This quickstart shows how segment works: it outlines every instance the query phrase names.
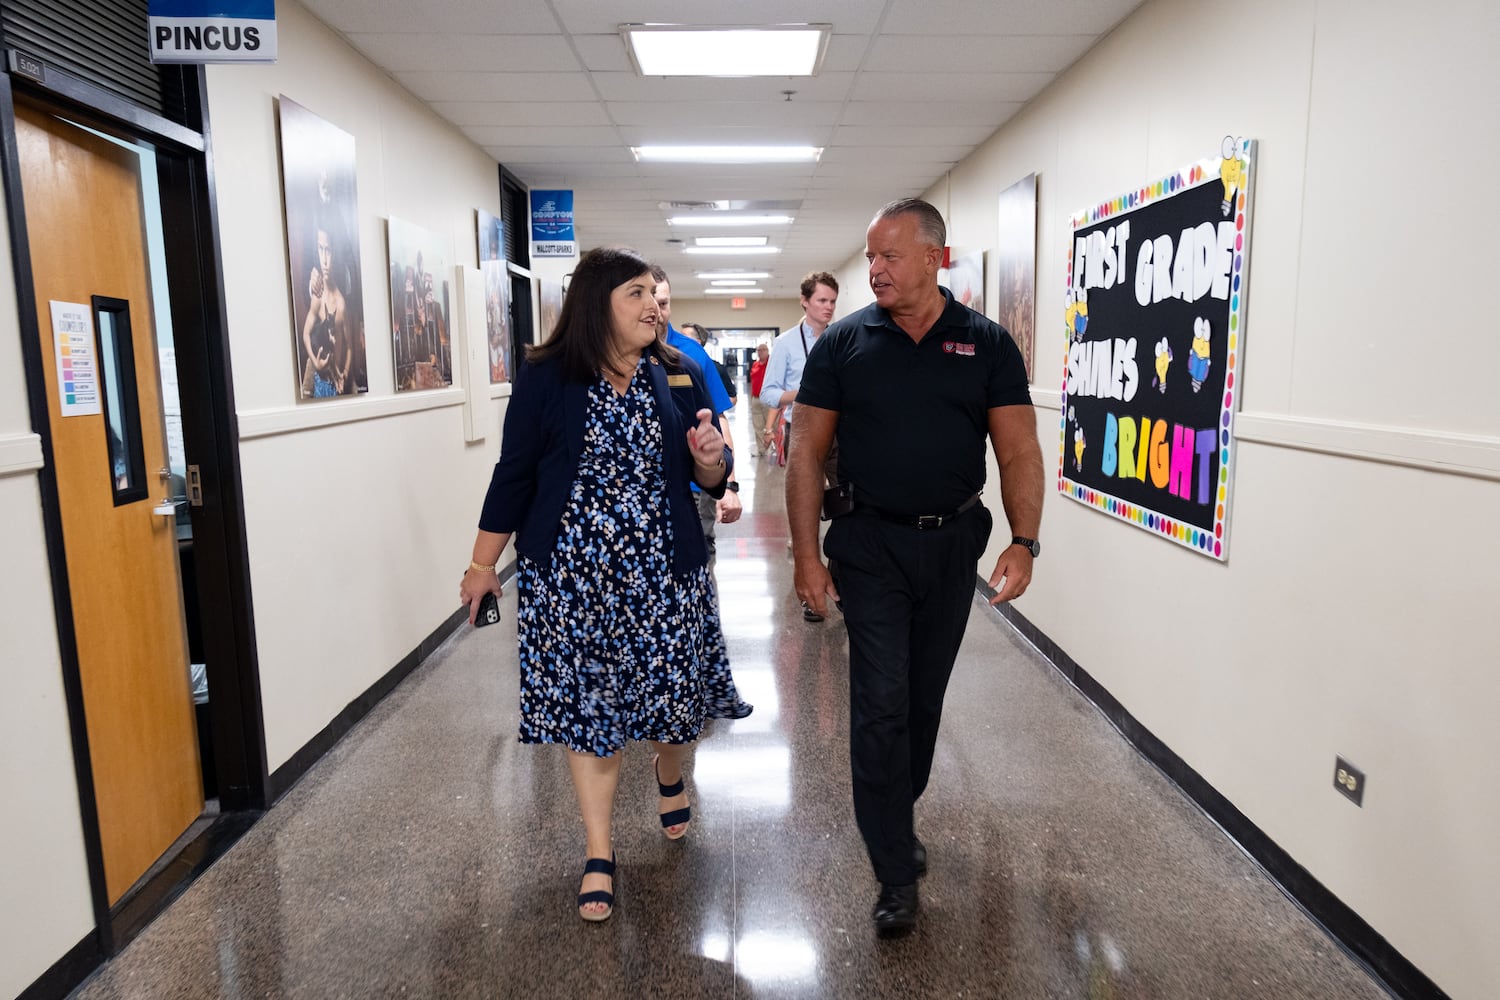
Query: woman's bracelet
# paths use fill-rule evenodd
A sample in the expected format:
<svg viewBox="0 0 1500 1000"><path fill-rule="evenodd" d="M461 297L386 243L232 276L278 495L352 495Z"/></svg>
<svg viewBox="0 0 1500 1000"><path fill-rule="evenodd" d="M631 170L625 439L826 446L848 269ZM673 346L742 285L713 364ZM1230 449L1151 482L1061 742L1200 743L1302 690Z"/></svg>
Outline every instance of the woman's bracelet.
<svg viewBox="0 0 1500 1000"><path fill-rule="evenodd" d="M494 572L497 564L492 564L486 565L471 560L470 569L479 572Z"/></svg>

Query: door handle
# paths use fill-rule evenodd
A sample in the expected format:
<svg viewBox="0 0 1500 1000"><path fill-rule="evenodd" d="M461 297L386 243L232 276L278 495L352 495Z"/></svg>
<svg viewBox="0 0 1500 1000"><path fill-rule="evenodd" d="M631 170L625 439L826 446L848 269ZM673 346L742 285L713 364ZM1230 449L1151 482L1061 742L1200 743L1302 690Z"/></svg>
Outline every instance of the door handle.
<svg viewBox="0 0 1500 1000"><path fill-rule="evenodd" d="M154 507L152 513L155 515L166 517L175 517L176 513L177 501L170 498L164 498L161 502Z"/></svg>

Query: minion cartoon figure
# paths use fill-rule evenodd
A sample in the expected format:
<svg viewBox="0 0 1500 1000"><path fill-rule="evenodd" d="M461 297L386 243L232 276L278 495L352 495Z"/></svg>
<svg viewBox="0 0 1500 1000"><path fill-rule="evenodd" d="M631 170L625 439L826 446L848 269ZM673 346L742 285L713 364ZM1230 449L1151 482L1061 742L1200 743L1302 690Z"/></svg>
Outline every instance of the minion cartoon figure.
<svg viewBox="0 0 1500 1000"><path fill-rule="evenodd" d="M1232 214L1236 194L1242 190L1248 173L1248 164L1238 156L1239 141L1234 136L1225 136L1221 148L1222 159L1220 169L1220 175L1224 190L1224 199L1221 204L1221 212L1226 218Z"/></svg>
<svg viewBox="0 0 1500 1000"><path fill-rule="evenodd" d="M1208 320L1199 316L1194 323L1194 334L1188 361L1189 371L1192 381L1192 388L1195 393L1200 391L1203 382L1207 376L1210 365L1210 325Z"/></svg>
<svg viewBox="0 0 1500 1000"><path fill-rule="evenodd" d="M1072 341L1081 342L1088 323L1087 292L1081 288L1070 288L1067 294L1067 304L1065 312L1065 325Z"/></svg>
<svg viewBox="0 0 1500 1000"><path fill-rule="evenodd" d="M1153 386L1157 388L1160 393L1165 394L1167 373L1173 357L1167 338L1163 337L1160 342L1155 345L1155 363L1156 377L1153 381Z"/></svg>
<svg viewBox="0 0 1500 1000"><path fill-rule="evenodd" d="M1084 433L1080 425L1074 432L1074 443L1075 469L1082 472L1082 460L1086 445Z"/></svg>

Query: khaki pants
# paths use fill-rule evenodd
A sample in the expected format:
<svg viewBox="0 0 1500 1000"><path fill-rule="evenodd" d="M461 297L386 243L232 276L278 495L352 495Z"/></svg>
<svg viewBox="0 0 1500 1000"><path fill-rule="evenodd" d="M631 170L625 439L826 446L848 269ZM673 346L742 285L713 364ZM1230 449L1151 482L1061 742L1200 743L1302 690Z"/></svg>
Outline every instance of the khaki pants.
<svg viewBox="0 0 1500 1000"><path fill-rule="evenodd" d="M763 446L764 434L768 413L767 407L759 398L751 396L751 409L752 453L757 456L764 454L765 450Z"/></svg>

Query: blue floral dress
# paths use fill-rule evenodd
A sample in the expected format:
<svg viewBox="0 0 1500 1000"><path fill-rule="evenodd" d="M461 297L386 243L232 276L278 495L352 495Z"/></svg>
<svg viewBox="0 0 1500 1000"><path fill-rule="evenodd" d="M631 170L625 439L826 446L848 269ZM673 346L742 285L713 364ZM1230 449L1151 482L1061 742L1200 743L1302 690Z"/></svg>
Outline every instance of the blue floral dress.
<svg viewBox="0 0 1500 1000"><path fill-rule="evenodd" d="M752 710L739 696L732 679L711 576L704 566L678 576L672 572L672 537L664 470L662 425L644 358L623 397L601 376L590 389L583 450L550 565L520 556L517 575L521 715L520 738L523 743L561 743L577 751L608 757L633 739L685 744L696 738L707 718L743 718Z"/></svg>

